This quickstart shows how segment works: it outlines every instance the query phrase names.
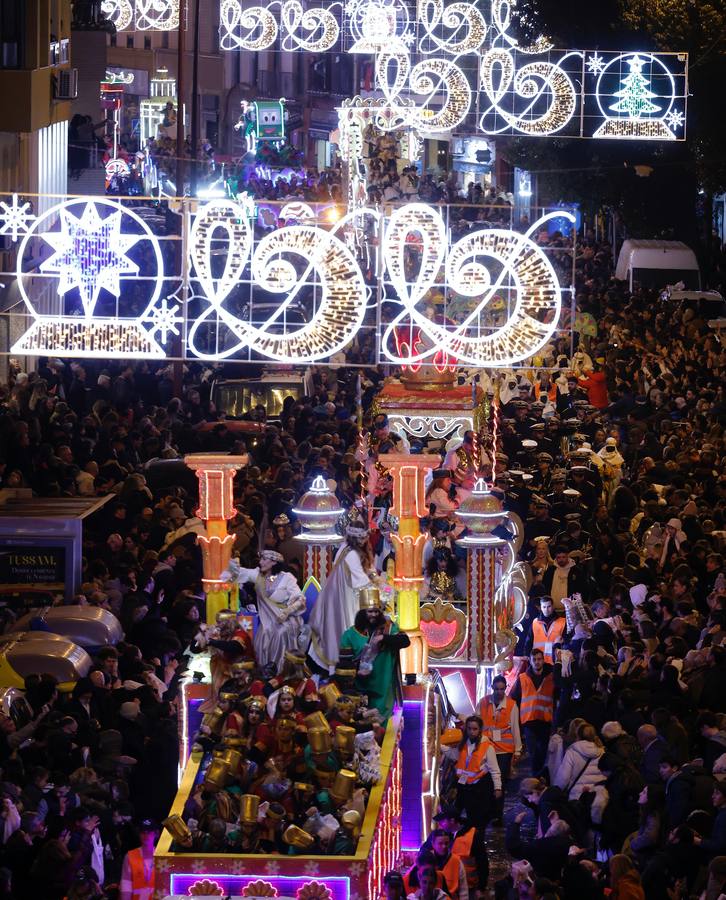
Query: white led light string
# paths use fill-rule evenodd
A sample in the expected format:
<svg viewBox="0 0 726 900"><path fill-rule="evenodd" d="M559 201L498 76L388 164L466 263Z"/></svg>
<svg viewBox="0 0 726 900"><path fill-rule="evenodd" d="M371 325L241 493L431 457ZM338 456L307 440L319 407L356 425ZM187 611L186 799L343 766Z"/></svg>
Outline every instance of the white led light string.
<svg viewBox="0 0 726 900"><path fill-rule="evenodd" d="M432 321L419 311L417 304L434 284L444 255L440 249L444 225L438 212L422 204L412 204L393 213L384 241L384 254L388 273L402 307L383 333L381 348L387 359L402 365L421 364L443 350L456 357L460 363L482 366L508 365L531 356L547 342L555 330L561 306L561 290L553 268L542 250L529 237L551 219L561 215L573 222L572 214L557 212L543 216L524 234L498 229L475 232L460 239L450 250L446 260L446 280L448 287L465 296L480 298L471 313L452 330ZM510 278L516 299L505 326L472 338L466 332L501 288L505 278ZM403 357L394 351L396 327L408 327L409 320L428 340L428 345L418 352L411 350ZM416 281L407 283L403 261L408 239L412 233L420 235L421 263ZM466 260L489 255L501 266L497 277L493 282L488 269L480 263ZM551 313L551 322L542 323L534 317L541 312Z"/></svg>

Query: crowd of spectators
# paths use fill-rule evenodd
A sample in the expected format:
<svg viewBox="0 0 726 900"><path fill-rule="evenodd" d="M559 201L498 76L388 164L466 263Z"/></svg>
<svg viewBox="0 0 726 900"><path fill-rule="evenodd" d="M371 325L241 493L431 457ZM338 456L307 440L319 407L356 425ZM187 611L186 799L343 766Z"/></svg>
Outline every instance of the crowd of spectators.
<svg viewBox="0 0 726 900"><path fill-rule="evenodd" d="M723 559L726 510L724 443L726 352L698 308L662 299L652 291L629 292L612 278L610 248L589 236L577 247L577 311L593 313L598 333L570 354L567 340L553 342L538 362L555 368L498 375L501 426L496 447L484 435L482 459L434 444L410 449L437 454L449 509L430 509L444 543L451 515L471 488L472 467L490 477L493 465L506 507L524 520L522 558L532 565L533 581L507 691L522 705L529 681L553 686L551 723L522 729L530 778L516 784L524 807L506 822L506 846L517 863L495 890L504 898L578 897L669 898L700 894L716 898L726 882L725 760L726 594ZM93 670L66 695L42 672L26 681L30 719L18 727L9 716L0 716L0 792L3 808L0 897L104 897L123 881L127 850L152 846L176 790L178 685L205 615L194 484L183 477L180 455L206 450L249 454L249 463L235 480L234 556L253 569L262 550L281 552L294 577L301 569L290 549L291 525L273 521L291 510L317 474L332 480L345 507L367 490L371 506L390 505L390 480L367 477L378 452L405 444L370 407L385 374L372 366L363 373L362 404L372 455L368 461L359 455L357 372L344 366L313 370L306 398L285 400L279 421L267 422L264 408L250 412L262 430L245 440L222 422L211 395L213 369L189 363L176 392L170 368L143 362L41 360L36 372L12 371L0 391L0 476L4 487L57 497L114 495L85 527L83 586L73 600L114 610L126 632L123 642L96 655ZM498 792L509 784L497 765L480 769L492 781L474 808L450 761L439 824L408 880L392 872L386 888L389 897L465 897L473 869L483 892L486 829L501 816ZM450 839L473 828L474 864L454 890L445 873L459 870ZM235 691L228 715L249 716L249 697L268 696L275 673L251 673L263 683ZM302 825L304 793L281 812L275 805L276 772L268 772L270 820ZM199 808L197 847L222 838L218 816ZM562 609L568 618L557 639L536 647L535 621L549 628ZM461 722L454 755L476 745L476 723ZM318 707L308 697L294 708L294 730ZM23 597L7 597L2 613L8 622L25 607ZM373 528L370 545L384 562L386 530ZM328 848L347 836L328 824ZM293 736L295 763L305 761L305 748ZM280 848L273 825L263 849ZM276 754L261 750L258 765Z"/></svg>

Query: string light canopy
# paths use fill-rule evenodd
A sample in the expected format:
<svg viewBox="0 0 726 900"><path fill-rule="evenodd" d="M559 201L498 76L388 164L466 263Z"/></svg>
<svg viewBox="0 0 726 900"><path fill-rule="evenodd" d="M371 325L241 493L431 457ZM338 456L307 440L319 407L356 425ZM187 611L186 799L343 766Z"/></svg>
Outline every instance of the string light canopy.
<svg viewBox="0 0 726 900"><path fill-rule="evenodd" d="M56 205L30 224L18 248L17 276L20 293L32 318L31 327L12 348L12 352L88 357L165 357L173 337L181 339L183 356L210 360L263 358L289 364L325 361L346 347L362 328L370 296L363 269L371 264L356 246L355 237L367 230L366 219L381 236L382 268L378 290L391 314L378 340L378 358L414 369L427 365L496 367L521 362L536 353L555 332L562 303L562 288L544 249L533 238L553 218L573 222L573 216L560 210L538 219L524 234L501 228L473 231L452 243L439 209L417 202L396 209L389 218L365 207L321 224L298 209L296 218L256 241L244 205L234 200L213 200L193 210L190 229L182 235L189 264L181 272L182 287L171 297L162 292L166 277L159 241L134 211L111 199L73 198ZM429 294L434 287L444 297L458 297L451 314L431 315ZM239 302L241 295L252 297L248 308ZM273 299L255 305L255 295Z"/></svg>
<svg viewBox="0 0 726 900"><path fill-rule="evenodd" d="M428 134L452 132L472 114L472 125L486 134L663 140L685 140L687 85L687 54L556 50L544 36L527 46L520 46L512 33L515 4L508 0L491 0L487 5L461 1L422 0L413 8L402 0L355 0L303 9L298 0L280 0L245 8L243 0L221 0L220 45L224 50L299 50L318 53L333 49L374 55L374 86L394 115L380 116L377 126Z"/></svg>
<svg viewBox="0 0 726 900"><path fill-rule="evenodd" d="M140 31L168 31L178 29L179 25L179 0L102 0L101 9L106 16L116 27L117 31L135 30Z"/></svg>

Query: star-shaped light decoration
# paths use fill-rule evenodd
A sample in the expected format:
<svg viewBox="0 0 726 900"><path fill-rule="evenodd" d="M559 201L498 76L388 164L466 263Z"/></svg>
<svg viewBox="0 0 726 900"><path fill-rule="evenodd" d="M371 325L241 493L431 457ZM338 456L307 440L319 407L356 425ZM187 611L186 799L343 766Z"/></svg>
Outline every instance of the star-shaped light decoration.
<svg viewBox="0 0 726 900"><path fill-rule="evenodd" d="M685 117L682 111L676 110L672 110L666 114L665 118L668 125L672 130L684 127Z"/></svg>
<svg viewBox="0 0 726 900"><path fill-rule="evenodd" d="M59 274L58 294L63 295L75 288L79 289L86 317L91 317L102 290L106 290L116 298L120 297L120 275L125 274L138 274L139 266L125 255L143 236L136 234L122 234L121 229L122 210L117 210L102 220L94 203L88 201L80 219L73 215L67 207L60 209L61 230L44 233L43 238L54 247L56 253L40 265L41 271Z"/></svg>
<svg viewBox="0 0 726 900"><path fill-rule="evenodd" d="M144 321L148 321L151 326L151 335L158 331L159 335L159 339L162 344L166 343L170 334L179 335L179 330L178 325L184 321L183 317L178 314L180 307L177 303L168 304L168 298L164 298L159 306L154 306Z"/></svg>
<svg viewBox="0 0 726 900"><path fill-rule="evenodd" d="M31 223L36 217L29 211L30 207L29 201L20 205L17 193L13 193L11 204L0 200L0 235L9 234L12 241L17 243L19 236L27 233Z"/></svg>
<svg viewBox="0 0 726 900"><path fill-rule="evenodd" d="M604 70L605 66L603 57L596 53L587 58L586 64L589 72L598 75Z"/></svg>

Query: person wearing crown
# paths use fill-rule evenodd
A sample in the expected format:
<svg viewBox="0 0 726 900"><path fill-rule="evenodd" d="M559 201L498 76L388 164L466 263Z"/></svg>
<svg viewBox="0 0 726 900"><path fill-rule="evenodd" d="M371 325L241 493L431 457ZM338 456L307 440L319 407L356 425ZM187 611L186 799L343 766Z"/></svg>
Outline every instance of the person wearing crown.
<svg viewBox="0 0 726 900"><path fill-rule="evenodd" d="M308 622L311 632L311 642L308 652L313 664L327 674L333 674L338 656L339 645L342 634L353 625L358 609L358 595L361 590L372 586L378 576L375 571L367 524L362 518L357 517L348 523L345 530L345 544L338 550L333 567L313 608Z"/></svg>
<svg viewBox="0 0 726 900"><path fill-rule="evenodd" d="M274 666L275 670L279 667L287 650L296 649L303 626L302 615L306 607L306 601L293 575L284 569L284 557L274 550L263 550L260 554L259 567L251 569L241 567L238 560L232 560L227 571L222 576L225 580L239 584L254 583L259 621L259 625L254 638L254 648L259 667Z"/></svg>
<svg viewBox="0 0 726 900"><path fill-rule="evenodd" d="M410 639L384 614L379 590L372 586L360 592L360 609L356 615L354 624L343 633L340 643L341 650L352 650L357 666L356 688L367 695L369 707L378 709L384 723L391 716L398 677L399 651L410 645Z"/></svg>

